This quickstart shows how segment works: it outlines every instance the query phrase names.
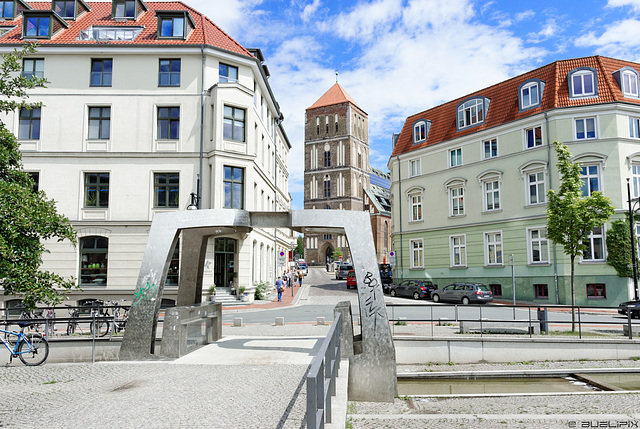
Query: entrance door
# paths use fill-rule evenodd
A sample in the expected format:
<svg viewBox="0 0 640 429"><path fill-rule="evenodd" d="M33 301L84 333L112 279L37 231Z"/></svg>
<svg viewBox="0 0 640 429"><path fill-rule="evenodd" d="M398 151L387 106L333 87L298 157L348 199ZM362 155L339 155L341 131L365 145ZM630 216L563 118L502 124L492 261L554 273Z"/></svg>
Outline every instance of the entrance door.
<svg viewBox="0 0 640 429"><path fill-rule="evenodd" d="M217 287L226 287L230 286L230 282L233 282L235 270L235 256L237 244L237 240L229 238L216 238L214 248L214 282Z"/></svg>
<svg viewBox="0 0 640 429"><path fill-rule="evenodd" d="M325 253L326 259L326 263L332 263L333 259L332 254L333 256L334 249L330 246L328 246Z"/></svg>

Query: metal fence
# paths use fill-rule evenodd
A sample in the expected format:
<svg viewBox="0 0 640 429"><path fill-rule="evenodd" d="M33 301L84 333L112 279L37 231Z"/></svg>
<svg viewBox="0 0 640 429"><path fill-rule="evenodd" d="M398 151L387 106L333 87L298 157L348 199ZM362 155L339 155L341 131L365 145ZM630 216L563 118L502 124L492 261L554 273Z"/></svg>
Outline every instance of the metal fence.
<svg viewBox="0 0 640 429"><path fill-rule="evenodd" d="M306 421L308 429L319 429L324 428L324 422L331 423L331 397L336 395L336 380L340 366L341 352L340 346L341 326L341 314L338 313L327 336L324 340L318 353L311 363L310 369L307 375L307 408Z"/></svg>
<svg viewBox="0 0 640 429"><path fill-rule="evenodd" d="M445 322L475 322L480 324L480 336L484 333L483 325L487 326L491 324L502 323L507 323L521 326L528 331L529 337L533 336L534 326L539 324L541 333L549 334L551 324L572 327L576 326L578 335L581 339L586 327L601 326L619 326L623 331L626 324L628 339L633 339L633 327L637 333L640 328L640 321L632 321L629 311L626 315L618 315L616 307L553 305L463 305L451 304L423 305L386 303L387 311L390 322L395 325L405 322L429 322L431 326L431 334L433 335L434 324ZM419 317L408 317L402 315L409 313L408 309L412 309L414 314L417 308L423 310ZM489 312L493 313L493 318L484 317ZM499 319L495 314L500 314Z"/></svg>

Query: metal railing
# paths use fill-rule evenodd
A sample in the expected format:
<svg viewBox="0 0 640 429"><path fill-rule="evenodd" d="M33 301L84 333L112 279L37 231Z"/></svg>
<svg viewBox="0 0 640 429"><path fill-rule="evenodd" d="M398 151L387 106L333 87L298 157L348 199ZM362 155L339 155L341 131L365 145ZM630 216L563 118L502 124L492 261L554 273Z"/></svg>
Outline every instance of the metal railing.
<svg viewBox="0 0 640 429"><path fill-rule="evenodd" d="M431 335L434 336L433 325L442 320L453 322L475 322L480 324L480 336L484 333L483 324L500 323L520 324L527 328L529 336L533 336L533 326L539 324L542 332L549 334L551 324L558 325L576 325L578 334L581 339L586 325L620 326L627 325L628 339L633 339L633 327L637 329L640 323L633 323L629 311L626 316L617 314L617 307L554 305L489 305L479 304L465 305L451 304L423 305L386 303L389 322L393 324L405 322L431 322ZM427 317L411 318L401 316L402 310L407 308L414 309L419 308L424 309ZM485 312L490 311L497 312L502 311L514 314L510 318L504 317L491 319L483 317L483 308ZM574 309L575 319L560 319L559 314L571 314ZM618 316L620 321L606 320L597 320L598 315L601 318ZM477 311L477 316L461 315L462 308L468 313ZM520 317L516 317L516 311L521 311ZM605 314L602 310L609 310ZM556 315L553 319L548 317ZM526 311L525 316L521 312Z"/></svg>
<svg viewBox="0 0 640 429"><path fill-rule="evenodd" d="M319 429L324 428L324 422L331 423L331 397L336 395L336 380L340 366L341 352L340 344L341 328L341 314L338 313L328 334L322 344L318 353L311 363L310 369L307 375L307 406L306 421L308 429Z"/></svg>

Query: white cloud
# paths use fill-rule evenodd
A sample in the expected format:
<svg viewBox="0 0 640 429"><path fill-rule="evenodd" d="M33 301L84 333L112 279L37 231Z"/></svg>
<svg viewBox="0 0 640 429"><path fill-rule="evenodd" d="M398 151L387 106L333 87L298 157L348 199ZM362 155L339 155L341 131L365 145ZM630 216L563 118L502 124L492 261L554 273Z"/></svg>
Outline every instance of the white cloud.
<svg viewBox="0 0 640 429"><path fill-rule="evenodd" d="M640 0L608 0L608 1L606 6L611 8L620 7L630 6L636 11L640 12Z"/></svg>
<svg viewBox="0 0 640 429"><path fill-rule="evenodd" d="M307 22L311 16L315 13L321 4L321 0L314 0L313 2L305 6L301 15L302 21Z"/></svg>
<svg viewBox="0 0 640 429"><path fill-rule="evenodd" d="M336 31L342 37L349 40L350 39L362 38L367 39L376 33L378 34L384 32L381 27L387 25L397 17L401 11L401 0L376 0L370 3L364 2L360 3L349 13L340 13L335 19L333 23L324 24L321 28L327 30L330 28Z"/></svg>
<svg viewBox="0 0 640 429"><path fill-rule="evenodd" d="M540 43L547 40L552 37L556 35L559 30L559 26L554 18L549 18L545 23L544 27L539 31L535 33L530 33L528 36L528 41L535 43Z"/></svg>
<svg viewBox="0 0 640 429"><path fill-rule="evenodd" d="M527 10L516 14L514 18L515 18L516 22L518 22L529 19L534 17L536 13L532 10Z"/></svg>
<svg viewBox="0 0 640 429"><path fill-rule="evenodd" d="M578 38L574 42L577 47L595 47L598 54L636 60L640 54L640 21L631 19L611 23L601 35L597 36L595 32L590 32Z"/></svg>

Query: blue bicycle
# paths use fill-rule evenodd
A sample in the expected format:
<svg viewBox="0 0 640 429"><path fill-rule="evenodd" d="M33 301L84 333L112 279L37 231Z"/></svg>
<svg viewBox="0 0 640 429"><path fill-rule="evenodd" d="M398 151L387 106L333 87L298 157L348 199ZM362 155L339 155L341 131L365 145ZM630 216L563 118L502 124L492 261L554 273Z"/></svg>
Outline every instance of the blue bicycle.
<svg viewBox="0 0 640 429"><path fill-rule="evenodd" d="M4 329L0 329L0 333L5 333L4 337L0 337L0 339L10 353L10 364L14 357L18 357L26 366L34 366L42 364L47 358L49 353L49 344L45 337L39 333L31 333L25 334L21 332L8 331Z"/></svg>

